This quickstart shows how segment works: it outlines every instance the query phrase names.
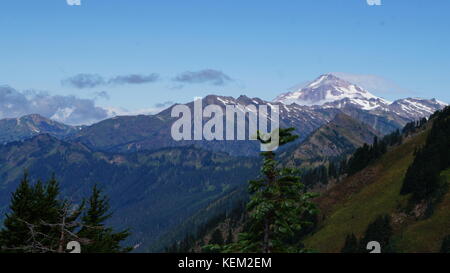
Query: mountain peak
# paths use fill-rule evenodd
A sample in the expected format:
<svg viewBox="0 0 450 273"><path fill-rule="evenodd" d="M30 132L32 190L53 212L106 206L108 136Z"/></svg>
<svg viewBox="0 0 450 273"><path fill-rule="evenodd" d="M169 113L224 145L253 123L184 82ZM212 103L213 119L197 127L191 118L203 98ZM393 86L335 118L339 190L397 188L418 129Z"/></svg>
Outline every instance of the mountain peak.
<svg viewBox="0 0 450 273"><path fill-rule="evenodd" d="M304 87L294 91L282 94L275 99L276 102L281 102L285 104L290 104L295 103L301 105L305 105L309 106L316 105L320 105L345 99L352 99L375 100L379 98L360 87L347 81L342 79L331 73L327 73L320 76Z"/></svg>
<svg viewBox="0 0 450 273"><path fill-rule="evenodd" d="M342 79L331 73L327 73L322 75L321 75L312 82L311 82L306 86L308 87L312 87L317 86L323 84L333 84L331 83L345 85L351 84L350 83Z"/></svg>
<svg viewBox="0 0 450 273"><path fill-rule="evenodd" d="M12 141L22 140L41 134L49 134L56 137L63 138L76 132L78 128L63 124L44 117L38 114L29 114L21 117L15 118L0 119L0 144Z"/></svg>
<svg viewBox="0 0 450 273"><path fill-rule="evenodd" d="M26 115L19 117L19 119L24 121L27 120L34 122L41 122L54 123L54 121L39 114L29 114L27 115Z"/></svg>

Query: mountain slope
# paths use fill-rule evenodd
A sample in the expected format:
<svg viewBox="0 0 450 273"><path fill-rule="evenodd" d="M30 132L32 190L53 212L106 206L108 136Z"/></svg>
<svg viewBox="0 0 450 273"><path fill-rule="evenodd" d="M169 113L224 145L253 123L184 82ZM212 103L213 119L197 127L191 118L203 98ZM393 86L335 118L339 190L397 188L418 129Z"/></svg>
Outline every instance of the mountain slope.
<svg viewBox="0 0 450 273"><path fill-rule="evenodd" d="M229 140L223 141L191 141L193 140L174 141L171 136L171 126L177 119L170 116L173 106L154 116L139 116L117 117L103 121L85 128L71 138L72 141L84 143L94 150L116 152L132 152L146 150L152 150L164 147L188 146L192 145L214 151L227 152L233 155L256 155L261 151L258 141L233 141ZM351 117L364 123L382 134L386 134L403 127L410 119L401 117L391 112L374 113L354 107L348 107L340 109L331 107L327 108L301 106L296 104L288 105L276 103L280 110L280 127L293 127L297 130L294 132L300 136L299 142L306 139L312 132L331 121L337 114L343 112ZM203 99L203 106L214 104L224 109L226 105L245 105L275 104L255 98L252 99L244 96L237 98L210 95ZM193 110L193 102L186 104L189 108ZM203 119L204 123L209 119Z"/></svg>
<svg viewBox="0 0 450 273"><path fill-rule="evenodd" d="M170 230L214 200L234 189L243 185L257 174L260 165L251 158L235 158L223 153L215 153L191 147L166 148L153 151L125 154L116 154L93 151L85 145L61 141L48 135L40 135L21 142L14 142L0 146L0 216L5 214L11 193L15 190L25 168L29 172L32 179L47 179L54 173L60 182L62 195L77 201L88 195L94 183L98 183L110 198L113 214L110 224L118 229L131 228L132 235L126 243L142 247L137 251L143 251L163 234Z"/></svg>
<svg viewBox="0 0 450 273"><path fill-rule="evenodd" d="M59 138L63 138L70 135L75 134L79 128L67 125L48 119L36 114L32 114L18 118L14 118L4 119L0 120L0 144L9 142L14 141L23 140L39 134L49 134Z"/></svg>
<svg viewBox="0 0 450 273"><path fill-rule="evenodd" d="M327 159L345 156L351 153L357 148L361 146L365 143L371 144L375 137L379 137L380 133L363 123L353 119L345 114L341 113L336 115L334 119L325 125L315 131L304 141L299 145L281 154L284 163L290 165L294 165L299 168L303 163L312 164L315 162L322 162Z"/></svg>
<svg viewBox="0 0 450 273"><path fill-rule="evenodd" d="M443 237L446 234L450 234L450 191L441 199L443 199L441 203L437 205L432 216L425 220L416 222L406 227L401 235L397 236L395 244L396 244L398 248L403 250L406 252L435 252L440 249ZM447 181L450 185L450 169L449 169L441 173L441 179Z"/></svg>
<svg viewBox="0 0 450 273"><path fill-rule="evenodd" d="M413 137L406 139L405 143L392 149L379 160L362 171L353 176L347 178L322 194L317 200L324 219L319 225L319 229L303 241L310 248L320 252L339 252L343 245L347 235L353 233L358 237L362 237L368 225L379 215L387 214L391 216L394 230L393 244L397 252L435 252L439 250L438 246L444 237L449 233L450 220L447 209L450 196L447 194L435 210L432 217L424 220L404 212L404 209L407 205L409 196L399 194L402 186L406 171L413 161L414 157L414 151L425 143L428 131L424 131ZM448 174L443 177L450 184ZM427 242L426 238L433 238L433 242ZM434 230L429 234L420 232Z"/></svg>
<svg viewBox="0 0 450 273"><path fill-rule="evenodd" d="M96 150L116 152L131 152L145 150L152 150L164 147L188 146L193 145L210 150L216 151L227 152L233 155L257 155L260 151L260 146L258 141L188 141L190 140L176 141L172 139L171 132L171 126L178 119L170 117L173 106L156 115L152 116L140 116L118 117L106 120L85 128L72 137L72 141L81 142ZM290 106L286 106L282 104L278 104L280 107L280 126L285 127L295 127L303 139L314 130L331 120L338 111L333 109L322 111L322 109L312 109L296 105ZM217 105L224 109L226 105L242 105L246 106L250 104L256 105L269 103L256 98L252 99L242 95L238 98L211 95L203 98L202 103L204 107L212 104ZM193 114L193 102L186 104L190 109ZM204 124L208 119L203 119ZM225 120L224 115L221 119Z"/></svg>

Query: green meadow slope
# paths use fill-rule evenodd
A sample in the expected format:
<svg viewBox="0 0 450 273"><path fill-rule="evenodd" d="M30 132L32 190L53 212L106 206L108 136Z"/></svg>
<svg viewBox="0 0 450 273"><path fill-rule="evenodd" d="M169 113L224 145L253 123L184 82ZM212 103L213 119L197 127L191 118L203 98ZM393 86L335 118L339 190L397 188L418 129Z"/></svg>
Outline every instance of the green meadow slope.
<svg viewBox="0 0 450 273"><path fill-rule="evenodd" d="M322 213L321 220L317 231L304 240L305 245L312 250L319 252L339 252L344 244L346 235L353 233L358 237L362 237L367 227L379 215L387 214L391 215L394 232L393 240L396 252L438 252L443 238L450 233L450 193L447 193L436 207L432 215L426 219L414 217L403 210L407 204L409 196L400 195L400 191L406 171L414 159L414 150L425 143L428 130L406 140L403 144L392 149L376 162L362 171L353 176L347 178L322 194L317 201ZM441 174L442 180L450 181L450 169Z"/></svg>
<svg viewBox="0 0 450 273"><path fill-rule="evenodd" d="M439 204L431 217L422 221L418 221L409 225L399 234L394 238L396 247L404 252L436 252L440 249L443 236L450 234L450 191L447 192L443 199ZM450 169L448 169L441 173L441 179L445 180L450 185Z"/></svg>

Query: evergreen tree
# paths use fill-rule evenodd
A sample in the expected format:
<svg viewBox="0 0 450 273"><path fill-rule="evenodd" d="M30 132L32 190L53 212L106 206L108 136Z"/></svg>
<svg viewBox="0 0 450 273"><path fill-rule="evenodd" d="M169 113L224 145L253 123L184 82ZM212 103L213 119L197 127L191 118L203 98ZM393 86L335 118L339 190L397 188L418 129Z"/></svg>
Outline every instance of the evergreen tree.
<svg viewBox="0 0 450 273"><path fill-rule="evenodd" d="M233 235L232 231L231 222L230 220L230 225L228 229L228 232L227 237L225 243L226 244L231 244L233 241Z"/></svg>
<svg viewBox="0 0 450 273"><path fill-rule="evenodd" d="M83 253L104 253L127 252L131 251L131 248L122 248L119 244L129 236L129 231L127 230L115 233L111 228L105 226L105 221L111 217L109 210L109 201L106 196L104 196L99 188L95 185L93 188L92 194L87 203L88 207L86 212L82 217L82 227L78 234L79 237L85 238L90 241L85 245L83 247Z"/></svg>
<svg viewBox="0 0 450 273"><path fill-rule="evenodd" d="M371 241L375 241L380 243L383 252L392 252L392 247L390 243L390 239L393 234L393 231L391 225L391 220L389 215L385 215L383 216L378 216L368 227L363 238L360 243L360 248L361 252L367 252L366 248L367 244Z"/></svg>
<svg viewBox="0 0 450 273"><path fill-rule="evenodd" d="M365 144L361 147L357 149L349 159L348 162L344 160L341 164L341 173L347 173L348 175L352 175L362 170L386 153L388 149L388 146L399 145L402 141L402 137L399 130L383 137L383 139L379 140L378 137L374 137L373 144L371 145Z"/></svg>
<svg viewBox="0 0 450 273"><path fill-rule="evenodd" d="M58 220L61 206L60 202L56 199L58 194L58 185L53 180L45 186L39 181L34 185L30 185L28 174L26 171L17 189L12 195L11 199L10 212L6 214L4 222L4 228L0 233L2 248L10 252L45 252L50 251L55 248L58 242L57 237L57 230L53 227L47 225L43 225L42 222L53 223Z"/></svg>
<svg viewBox="0 0 450 273"><path fill-rule="evenodd" d="M222 245L224 244L224 240L221 232L219 228L216 228L212 234L211 239L209 243L212 244L218 245Z"/></svg>
<svg viewBox="0 0 450 273"><path fill-rule="evenodd" d="M447 236L443 239L443 240L440 252L443 253L450 253L450 235L449 235Z"/></svg>
<svg viewBox="0 0 450 273"><path fill-rule="evenodd" d="M345 244L341 250L341 253L356 253L360 252L360 248L356 237L353 233L351 234L346 236Z"/></svg>
<svg viewBox="0 0 450 273"><path fill-rule="evenodd" d="M78 220L85 208L83 200L80 205L75 206L67 200L59 200L59 184L53 175L51 180L44 184L40 180L32 186L26 172L17 189L12 195L10 209L5 218L3 228L0 232L0 250L6 252L65 253L68 241L77 241L83 244L88 240L90 244L82 248L82 252L116 252L128 250L120 248L119 243L129 235L125 232L119 233L113 233L111 229L104 226L103 223L111 214L106 214L108 207L106 198L101 196L99 190L94 186L93 195L90 199L90 207L83 218L83 224ZM82 237L87 234L91 237ZM80 231L75 232L82 227Z"/></svg>
<svg viewBox="0 0 450 273"><path fill-rule="evenodd" d="M329 165L328 172L328 176L333 178L337 178L338 176L337 169L335 164L332 160Z"/></svg>
<svg viewBox="0 0 450 273"><path fill-rule="evenodd" d="M348 164L347 159L346 161L345 159L341 161L340 166L340 174L343 174L348 173L348 169L347 162Z"/></svg>
<svg viewBox="0 0 450 273"><path fill-rule="evenodd" d="M4 221L4 229L0 233L1 242L2 249L6 248L10 249L27 244L28 236L29 232L26 225L22 220L22 219L30 221L31 219L32 205L33 191L29 183L28 174L25 173L16 191L12 195L10 208L11 212L6 214L6 218Z"/></svg>
<svg viewBox="0 0 450 273"><path fill-rule="evenodd" d="M251 194L251 199L247 207L249 214L248 222L243 233L239 234L238 241L225 247L225 252L242 252L247 253L255 252L259 253L284 252L299 252L303 251L302 245L297 241L293 239L297 233L301 232L310 222L305 220L305 217L316 212L315 206L309 201L314 195L306 193L296 170L286 168L278 169L277 164L273 150L268 152L263 152L264 161L262 169L262 178L254 181L250 181L249 190ZM292 135L293 128L279 130L279 141L280 146L284 145L295 140L298 136Z"/></svg>
<svg viewBox="0 0 450 273"><path fill-rule="evenodd" d="M434 122L427 138L425 145L415 153L414 161L408 169L401 190L401 194L412 194L411 202L417 203L423 200L432 201L438 194L442 188L439 178L440 172L450 166L450 138L448 137L450 133L450 107L446 107L443 111L437 111L430 119ZM419 125L426 122L422 120Z"/></svg>

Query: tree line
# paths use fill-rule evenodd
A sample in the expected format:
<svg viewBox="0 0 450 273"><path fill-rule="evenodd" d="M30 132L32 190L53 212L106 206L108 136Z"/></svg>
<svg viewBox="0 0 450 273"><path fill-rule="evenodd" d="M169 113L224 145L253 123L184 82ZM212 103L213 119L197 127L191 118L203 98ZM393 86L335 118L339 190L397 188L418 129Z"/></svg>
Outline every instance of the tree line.
<svg viewBox="0 0 450 273"><path fill-rule="evenodd" d="M445 189L445 184L441 183L439 176L440 172L450 167L450 106L432 115L433 124L427 137L425 145L416 151L414 161L408 169L404 179L403 185L401 190L401 194L412 194L411 202L418 203L424 200L429 200L442 194Z"/></svg>
<svg viewBox="0 0 450 273"><path fill-rule="evenodd" d="M341 253L368 253L369 251L367 248L368 243L372 241L378 242L381 247L381 252L394 252L394 249L391 243L391 238L393 234L393 230L391 224L391 219L389 215L380 215L371 223L368 226L363 237L359 240L353 233L347 235L345 241L344 245L341 250Z"/></svg>
<svg viewBox="0 0 450 273"><path fill-rule="evenodd" d="M228 213L221 213L209 219L206 223L202 225L194 232L188 234L181 240L175 242L171 245L165 248L165 253L182 253L195 252L196 248L203 252L211 252L207 245L217 245L221 246L232 243L234 240L234 235L236 231L242 224L246 222L247 217L246 206L246 201L240 201L235 204L232 210ZM222 230L219 226L222 223L227 223ZM212 233L210 239L206 240L208 233Z"/></svg>
<svg viewBox="0 0 450 273"><path fill-rule="evenodd" d="M350 157L339 158L339 157L329 161L328 164L324 164L311 169L303 170L302 175L302 180L305 185L312 186L317 183L327 184L332 179L340 180L343 177L353 175L367 167L386 153L389 147L399 145L402 143L404 135L400 130L397 130L385 136L381 140L377 137L374 137L373 143L369 145L367 143L356 149ZM419 129L414 126L422 126L423 121L419 123L412 122L416 131ZM410 129L405 130L410 133L412 132L411 125L406 126Z"/></svg>
<svg viewBox="0 0 450 273"><path fill-rule="evenodd" d="M370 251L366 248L369 242L374 241L380 243L381 248L381 252L386 253L391 253L396 252L395 246L391 238L393 235L393 229L391 225L391 219L389 215L380 215L371 223L368 226L363 237L359 239L352 233L347 235L345 241L344 245L341 250L341 253L367 253ZM450 234L442 239L442 244L440 249L440 253L450 253Z"/></svg>

